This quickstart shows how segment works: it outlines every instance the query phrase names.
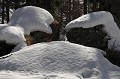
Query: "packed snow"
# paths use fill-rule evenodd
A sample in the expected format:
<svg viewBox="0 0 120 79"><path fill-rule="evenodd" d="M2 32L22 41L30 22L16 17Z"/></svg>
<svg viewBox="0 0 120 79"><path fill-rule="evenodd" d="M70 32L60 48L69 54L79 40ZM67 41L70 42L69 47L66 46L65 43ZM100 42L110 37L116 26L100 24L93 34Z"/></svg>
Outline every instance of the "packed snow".
<svg viewBox="0 0 120 79"><path fill-rule="evenodd" d="M54 21L53 17L49 12L44 9L38 7L32 6L27 6L20 8L15 11L14 12L8 24L11 26L18 26L24 28L25 35L26 34L28 34L29 35L31 31L38 30L51 34L52 32L52 30L49 25Z"/></svg>
<svg viewBox="0 0 120 79"><path fill-rule="evenodd" d="M16 71L18 72L6 71L0 71L0 79L81 79L83 78L79 78L71 74L64 74L66 73L62 74L54 74L56 73L52 74L47 74L39 73L35 74L31 73L33 74L26 72L28 73L24 72L20 72Z"/></svg>
<svg viewBox="0 0 120 79"><path fill-rule="evenodd" d="M37 73L46 73L44 74L51 73L66 73L74 75L76 79L78 78L79 79L119 79L120 77L120 68L112 64L105 58L102 56L103 51L95 48L87 47L80 45L67 42L63 41L53 41L55 42L45 43L40 43L33 45L25 47L19 51L12 53L9 55L0 58L0 70L3 71L15 71ZM72 78L67 78L70 79ZM65 79L67 79L66 77Z"/></svg>
<svg viewBox="0 0 120 79"><path fill-rule="evenodd" d="M107 33L111 38L112 39L108 41L108 48L109 48L113 47L114 44L114 48L116 50L120 50L120 48L117 46L120 46L120 40L119 42L120 38L120 30L115 22L113 17L111 13L110 12L102 11L97 11L99 12L95 12L89 13L78 18L70 22L66 25L65 29L68 31L73 28L78 27L88 28L93 27L97 25L102 24L104 26L103 31L107 32Z"/></svg>

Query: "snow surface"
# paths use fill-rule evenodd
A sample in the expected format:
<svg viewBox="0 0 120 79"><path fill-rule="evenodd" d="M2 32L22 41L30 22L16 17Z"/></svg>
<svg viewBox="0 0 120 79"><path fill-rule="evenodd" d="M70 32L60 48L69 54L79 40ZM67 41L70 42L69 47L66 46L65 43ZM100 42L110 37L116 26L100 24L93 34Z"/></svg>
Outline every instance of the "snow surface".
<svg viewBox="0 0 120 79"><path fill-rule="evenodd" d="M33 45L25 47L19 51L17 52L12 53L9 55L0 58L0 70L3 71L3 70L7 71L16 71L21 72L21 71L25 72L40 73L50 74L51 73L62 73L71 74L75 76L76 77L72 79L74 79L111 79L119 79L120 77L120 68L110 63L107 59L103 57L102 52L104 51L95 48L87 47L80 45L67 42L63 41L53 41L55 42L45 43L40 43ZM71 79L73 78L71 76L67 78L66 78L67 76L66 75L65 79ZM2 77L1 73L0 71L0 77ZM42 79L41 76L39 77ZM54 78L51 78L51 79L55 79ZM58 79L59 78L55 78L56 79ZM15 72L11 72L13 73ZM6 72L5 74L7 74ZM17 79L16 77L15 79ZM9 73L8 74L9 76ZM28 76L29 78L29 75Z"/></svg>
<svg viewBox="0 0 120 79"><path fill-rule="evenodd" d="M113 17L111 13L109 12L103 11L99 11L97 12L93 12L82 16L70 22L66 25L65 29L68 31L73 28L78 27L88 28L93 27L97 25L101 24L106 27L103 28L103 31L107 32L107 34L111 37L111 41L110 39L108 43L108 48L109 48L113 47L114 44L114 47L116 50L120 50L120 48L116 46L120 46L120 40L119 42L120 38L120 30L115 22Z"/></svg>
<svg viewBox="0 0 120 79"><path fill-rule="evenodd" d="M0 71L0 79L81 79L83 78L79 78L71 74L43 74L39 73L35 74L31 74L27 72L28 73L22 72L20 72L16 71L18 72L6 71Z"/></svg>
<svg viewBox="0 0 120 79"><path fill-rule="evenodd" d="M26 34L28 34L29 35L31 31L35 30L39 30L44 32L49 33L51 34L52 32L52 30L49 25L54 21L53 17L49 12L44 9L38 7L32 6L26 6L21 8L20 8L15 11L14 12L8 24L12 26L18 26L24 28L25 35Z"/></svg>

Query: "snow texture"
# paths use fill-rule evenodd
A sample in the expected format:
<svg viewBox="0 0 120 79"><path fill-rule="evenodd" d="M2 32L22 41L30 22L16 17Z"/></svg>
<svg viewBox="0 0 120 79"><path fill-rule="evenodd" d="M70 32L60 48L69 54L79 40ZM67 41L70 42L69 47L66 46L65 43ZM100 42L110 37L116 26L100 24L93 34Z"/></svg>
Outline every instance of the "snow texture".
<svg viewBox="0 0 120 79"><path fill-rule="evenodd" d="M80 45L71 43L63 41L53 41L55 42L45 43L40 43L26 47L25 47L21 50L17 52L12 53L9 55L0 58L0 69L1 71L5 70L10 71L20 71L36 73L67 73L72 74L78 78L72 78L75 79L113 79L119 79L120 77L120 68L110 63L107 59L103 57L102 52L104 51L94 48L87 47ZM69 79L72 79L70 78L72 77L68 78ZM52 77L51 79L53 79ZM57 79L56 77L55 79Z"/></svg>
<svg viewBox="0 0 120 79"><path fill-rule="evenodd" d="M32 73L32 74L24 72L20 72L16 71L18 72L6 71L0 71L0 79L81 79L83 78L79 78L71 74L43 74L39 73L35 74Z"/></svg>
<svg viewBox="0 0 120 79"><path fill-rule="evenodd" d="M49 12L44 9L38 7L32 6L27 6L20 8L15 11L14 12L8 24L12 26L18 26L24 28L25 35L26 34L28 34L29 35L31 31L38 30L51 34L52 32L52 30L49 25L54 21L53 17Z"/></svg>
<svg viewBox="0 0 120 79"><path fill-rule="evenodd" d="M103 28L103 31L107 32L107 34L111 37L111 41L110 39L108 43L108 48L114 47L112 46L114 45L115 50L120 50L120 48L116 47L120 45L120 40L119 42L120 38L119 40L120 36L120 30L115 22L113 17L111 13L109 12L103 11L99 11L97 12L93 12L82 16L70 22L66 25L65 29L68 31L73 28L78 27L88 28L93 27L97 25L101 24L106 27Z"/></svg>
<svg viewBox="0 0 120 79"><path fill-rule="evenodd" d="M17 45L18 43L26 41L24 37L24 33L23 29L19 27L9 26L2 26L0 29L0 38L1 42L3 40L7 41L5 42L9 44L13 44Z"/></svg>

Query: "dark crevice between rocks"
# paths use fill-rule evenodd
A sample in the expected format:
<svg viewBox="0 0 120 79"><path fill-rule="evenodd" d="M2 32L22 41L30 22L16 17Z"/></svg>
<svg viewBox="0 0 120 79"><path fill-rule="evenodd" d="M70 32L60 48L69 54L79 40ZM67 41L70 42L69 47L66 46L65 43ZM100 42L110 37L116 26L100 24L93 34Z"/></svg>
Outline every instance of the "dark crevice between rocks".
<svg viewBox="0 0 120 79"><path fill-rule="evenodd" d="M14 49L16 45L10 44L8 44L4 41L0 41L0 57L8 54Z"/></svg>

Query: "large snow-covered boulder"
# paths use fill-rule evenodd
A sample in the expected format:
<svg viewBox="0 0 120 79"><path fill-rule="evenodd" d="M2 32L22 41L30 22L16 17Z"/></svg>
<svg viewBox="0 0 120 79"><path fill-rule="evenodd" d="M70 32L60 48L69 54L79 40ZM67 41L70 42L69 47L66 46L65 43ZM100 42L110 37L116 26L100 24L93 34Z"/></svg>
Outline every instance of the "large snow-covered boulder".
<svg viewBox="0 0 120 79"><path fill-rule="evenodd" d="M0 56L3 55L10 53L12 50L12 52L20 50L22 47L27 46L25 42L26 40L24 36L24 33L23 28L19 27L10 26L6 25L7 26L3 25L4 26L0 27L0 40L1 46L0 44L0 49L1 53L0 51Z"/></svg>
<svg viewBox="0 0 120 79"><path fill-rule="evenodd" d="M61 41L54 41L56 42L44 43L40 43L26 47L21 50L17 52L12 53L6 56L0 58L0 70L16 71L20 71L36 73L69 73L74 75L78 77L83 77L83 79L89 78L90 79L119 79L120 77L120 68L110 63L107 59L103 57L102 53L105 53L99 49L87 47L80 45L67 42Z"/></svg>
<svg viewBox="0 0 120 79"><path fill-rule="evenodd" d="M115 48L119 49L118 48L117 46L120 45L119 41L120 35L120 30L115 22L113 17L111 13L110 12L102 11L97 11L99 12L95 12L89 13L78 18L68 23L65 28L67 31L67 33L70 29L78 27L76 28L80 27L85 28L88 28L93 27L97 25L103 25L104 26L102 30L103 32L104 30L107 34L108 35L111 37L111 40L108 41L108 48L109 48L113 47L111 45L115 45L114 49Z"/></svg>
<svg viewBox="0 0 120 79"><path fill-rule="evenodd" d="M53 17L49 12L44 9L38 7L32 6L27 6L20 8L15 11L12 16L8 24L14 26L18 26L24 28L24 29L25 34L28 34L29 35L31 31L38 30L51 34L52 32L52 30L49 25L54 21Z"/></svg>

